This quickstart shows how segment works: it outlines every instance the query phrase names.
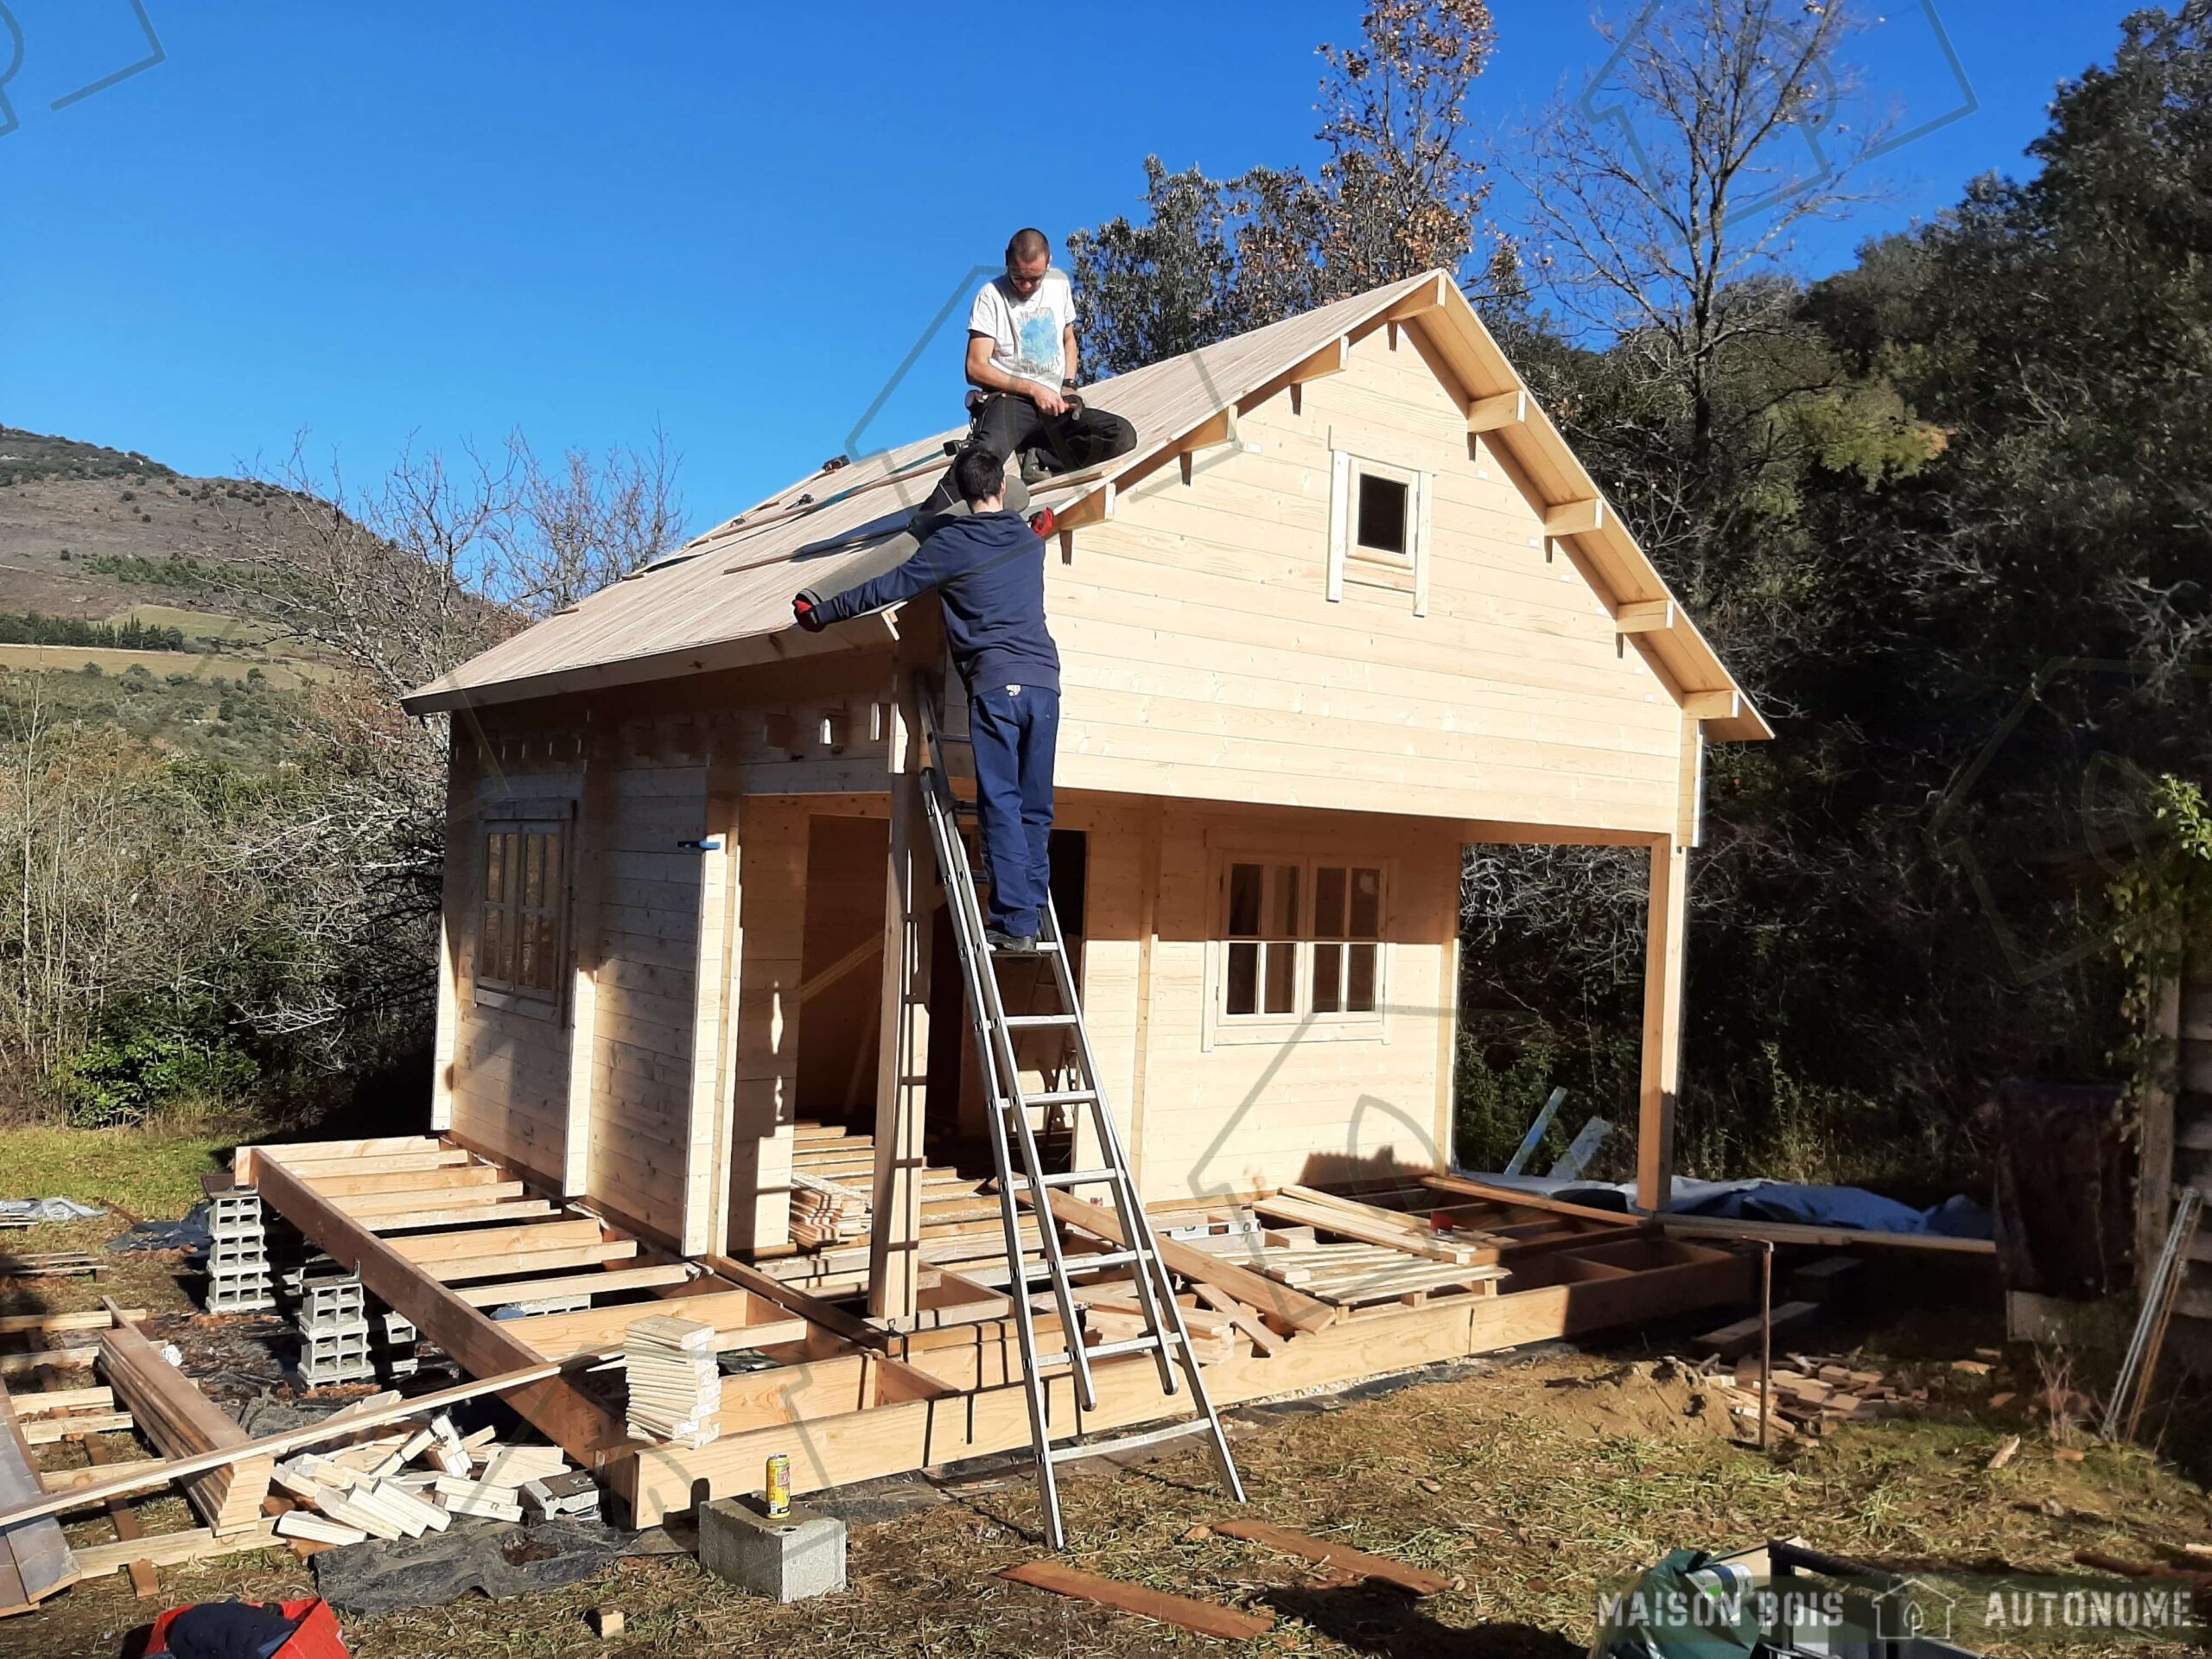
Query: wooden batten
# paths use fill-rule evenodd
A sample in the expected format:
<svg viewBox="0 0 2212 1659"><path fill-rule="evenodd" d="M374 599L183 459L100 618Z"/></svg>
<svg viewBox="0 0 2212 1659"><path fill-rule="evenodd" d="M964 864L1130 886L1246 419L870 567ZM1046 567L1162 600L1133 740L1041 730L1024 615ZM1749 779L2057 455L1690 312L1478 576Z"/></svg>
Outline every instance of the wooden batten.
<svg viewBox="0 0 2212 1659"><path fill-rule="evenodd" d="M1607 517L1603 498L1592 497L1564 502L1547 509L1544 518L1544 533L1552 538L1593 534L1604 529Z"/></svg>
<svg viewBox="0 0 2212 1659"><path fill-rule="evenodd" d="M1301 385L1325 377L1343 372L1349 359L1351 339L1344 335L1333 340L1287 371L1282 378L1285 385Z"/></svg>
<svg viewBox="0 0 2212 1659"><path fill-rule="evenodd" d="M1675 625L1678 612L1672 599L1627 601L1615 608L1614 626L1619 633L1642 633L1670 628Z"/></svg>
<svg viewBox="0 0 2212 1659"><path fill-rule="evenodd" d="M1466 405L1469 430L1480 434L1526 424L1531 403L1526 388L1516 388L1506 391L1471 400Z"/></svg>
<svg viewBox="0 0 2212 1659"><path fill-rule="evenodd" d="M1652 846L1650 858L1637 1141L1637 1201L1646 1211L1662 1211L1670 1206L1674 1165L1675 1117L1680 1077L1680 1048L1687 906L1688 853L1681 842L1670 837Z"/></svg>
<svg viewBox="0 0 2212 1659"><path fill-rule="evenodd" d="M1732 689L1689 692L1681 699L1684 713L1700 721L1731 721L1739 716L1743 709L1742 693Z"/></svg>

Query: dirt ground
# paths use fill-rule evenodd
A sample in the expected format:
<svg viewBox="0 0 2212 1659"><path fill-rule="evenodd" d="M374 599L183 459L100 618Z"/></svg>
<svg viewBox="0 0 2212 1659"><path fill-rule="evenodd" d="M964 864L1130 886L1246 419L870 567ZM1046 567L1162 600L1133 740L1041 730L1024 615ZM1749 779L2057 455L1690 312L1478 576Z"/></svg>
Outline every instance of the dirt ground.
<svg viewBox="0 0 2212 1659"><path fill-rule="evenodd" d="M1726 1549L1794 1535L1830 1551L1905 1571L2068 1571L2077 1549L2164 1565L2182 1543L2212 1539L2212 1502L2201 1486L2142 1449L2088 1446L2075 1460L2021 1414L2040 1374L2031 1355L2014 1353L1988 1377L1953 1370L1950 1361L1991 1338L1985 1313L1965 1318L1942 1285L1859 1358L1929 1387L1931 1402L1910 1416L1849 1427L1764 1454L1734 1441L1714 1401L1668 1359L1684 1332L1630 1333L1589 1350L1558 1345L1236 1414L1236 1446L1255 1516L1450 1574L1460 1586L1423 1601L1344 1582L1325 1571L1208 1530L1231 1512L1195 1451L1125 1470L1077 1465L1065 1488L1074 1567L1276 1616L1274 1632L1244 1645L1262 1654L1569 1659L1592 1641L1597 1593L1681 1544ZM734 1592L683 1557L626 1560L588 1582L527 1599L346 1621L351 1650L371 1659L607 1659L728 1651L840 1656L1147 1655L1220 1648L1224 1643L1001 1580L999 1570L1039 1556L1037 1491L1025 1468L1007 1467L889 1482L838 1500L852 1525L848 1592L785 1608ZM287 1553L267 1552L162 1572L159 1603L137 1601L121 1576L80 1584L37 1612L0 1623L0 1656L111 1655L161 1606L234 1595L258 1599L312 1594L312 1573ZM123 1301L176 1310L185 1295L175 1258L139 1258L101 1287ZM90 1281L41 1281L47 1306L93 1301ZM626 1632L613 1641L593 1635L590 1613L620 1609ZM1802 1341L1823 1354L1861 1336L1841 1324ZM1995 1472L1986 1465L2009 1434L2027 1436L2018 1457ZM210 1321L177 1321L172 1332L219 1338ZM40 1230L41 1249L84 1242L59 1229ZM2199 1650L2171 1644L2129 1647L2145 1657ZM50 1449L51 1466L74 1465L81 1449ZM192 1524L177 1503L158 1526ZM1990 1654L2054 1651L1990 1644Z"/></svg>

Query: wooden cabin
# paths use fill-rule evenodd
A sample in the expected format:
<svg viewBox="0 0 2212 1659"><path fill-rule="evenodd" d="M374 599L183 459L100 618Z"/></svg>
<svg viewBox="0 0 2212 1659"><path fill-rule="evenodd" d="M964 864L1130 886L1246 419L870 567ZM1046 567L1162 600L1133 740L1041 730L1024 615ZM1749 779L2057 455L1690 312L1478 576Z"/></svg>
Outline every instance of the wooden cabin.
<svg viewBox="0 0 2212 1659"><path fill-rule="evenodd" d="M1607 843L1649 849L1650 923L1638 1166L1643 1193L1668 1192L1688 855L1698 840L1704 745L1772 734L1442 271L1394 284L1095 386L1085 396L1136 426L1134 453L1035 490L1059 519L1048 561L1048 611L1065 666L1053 881L1107 1085L1148 1200L1205 1202L1296 1185L1371 1187L1449 1166L1463 849L1481 842ZM415 692L409 710L451 716L453 741L435 1083L435 1130L458 1146L670 1251L789 1266L795 1160L822 1136L842 1139L841 1175L873 1200L863 1278L872 1314L912 1315L925 1276L934 1167L974 1170L982 1123L966 1015L912 779L921 760L913 678L945 669L933 598L813 636L791 626L792 593L848 585L937 481L950 433L810 477Z"/></svg>

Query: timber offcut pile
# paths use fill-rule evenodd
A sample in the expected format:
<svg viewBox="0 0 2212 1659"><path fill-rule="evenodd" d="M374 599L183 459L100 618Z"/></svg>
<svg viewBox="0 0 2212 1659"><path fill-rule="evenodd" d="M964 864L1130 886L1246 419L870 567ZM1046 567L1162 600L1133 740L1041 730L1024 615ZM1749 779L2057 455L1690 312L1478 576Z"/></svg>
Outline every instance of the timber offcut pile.
<svg viewBox="0 0 2212 1659"><path fill-rule="evenodd" d="M518 1522L523 1519L522 1489L570 1473L567 1459L558 1447L498 1444L489 1428L463 1437L442 1414L424 1427L402 1429L323 1454L302 1453L276 1465L273 1482L296 1505L277 1517L274 1531L280 1536L332 1546L442 1531L457 1517Z"/></svg>
<svg viewBox="0 0 2212 1659"><path fill-rule="evenodd" d="M712 1325L656 1314L636 1321L625 1329L623 1362L628 1385L627 1422L632 1434L699 1448L719 1438L721 1384L717 1351L718 1333Z"/></svg>
<svg viewBox="0 0 2212 1659"><path fill-rule="evenodd" d="M1778 1433L1818 1438L1829 1426L1847 1421L1867 1421L1899 1414L1929 1402L1929 1389L1872 1367L1854 1355L1836 1358L1793 1354L1780 1358L1772 1370L1772 1425ZM1739 1424L1755 1432L1759 1414L1759 1365L1756 1355L1737 1358L1732 1367L1715 1358L1706 1361L1706 1373Z"/></svg>

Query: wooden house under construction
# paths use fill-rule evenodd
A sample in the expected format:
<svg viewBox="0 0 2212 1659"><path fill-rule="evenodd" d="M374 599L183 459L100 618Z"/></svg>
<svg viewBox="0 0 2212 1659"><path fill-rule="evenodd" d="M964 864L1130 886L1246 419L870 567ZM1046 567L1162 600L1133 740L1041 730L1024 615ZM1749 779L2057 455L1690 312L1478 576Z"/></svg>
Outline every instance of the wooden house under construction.
<svg viewBox="0 0 2212 1659"><path fill-rule="evenodd" d="M1738 1258L1638 1221L1487 1195L1448 1174L1463 849L1482 842L1605 843L1649 850L1650 923L1638 1160L1641 1191L1662 1208L1669 1185L1687 859L1698 837L1704 746L1771 735L1444 272L1357 296L1089 390L1138 429L1133 453L1035 492L1057 514L1046 600L1065 671L1053 883L1108 1095L1217 1352L1214 1396L1226 1402L1729 1298L1745 1281ZM574 1452L614 1468L640 1519L757 1481L762 1449L791 1451L812 1487L1027 1442L1002 1319L1007 1267L996 1201L982 1190L976 1064L912 781L921 757L912 687L945 667L934 598L813 636L791 626L793 591L841 587L869 565L946 464L944 435L803 481L418 690L407 708L452 719L452 760L432 1136L249 1151L240 1176L480 1375L619 1338L624 1319L677 1303L787 1364L723 1411L723 1440L702 1449L627 1443L619 1412L573 1377L538 1382L517 1402ZM1101 1401L1102 1424L1170 1411L1147 1363ZM553 1287L588 1306L494 1322L483 1311ZM1440 1205L1460 1224L1443 1244L1428 1217ZM809 1436L771 1446L797 1416Z"/></svg>

